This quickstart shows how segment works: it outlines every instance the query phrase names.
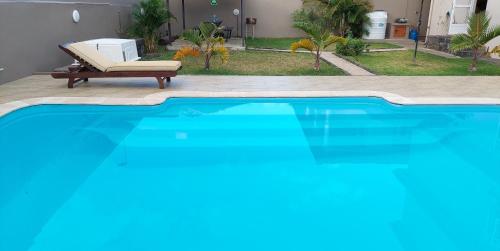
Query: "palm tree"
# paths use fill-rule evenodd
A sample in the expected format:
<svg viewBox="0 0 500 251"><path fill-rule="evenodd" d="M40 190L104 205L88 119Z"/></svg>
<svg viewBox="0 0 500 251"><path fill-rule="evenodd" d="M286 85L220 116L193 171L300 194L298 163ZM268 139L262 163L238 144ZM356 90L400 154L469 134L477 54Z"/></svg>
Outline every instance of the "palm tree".
<svg viewBox="0 0 500 251"><path fill-rule="evenodd" d="M229 57L229 52L225 46L224 48L224 38L216 36L217 33L221 31L221 28L212 23L208 22L203 22L199 24L199 29L192 29L184 32L181 38L192 43L195 47L184 47L177 51L174 57L175 60L180 60L187 56L192 56L197 57L203 54L205 62L204 67L206 70L210 70L210 62L213 56L220 55L222 63L226 63Z"/></svg>
<svg viewBox="0 0 500 251"><path fill-rule="evenodd" d="M315 56L314 70L319 71L320 69L321 55L322 51L331 45L338 42L345 43L345 39L341 37L335 36L331 33L331 24L328 19L325 18L313 10L308 11L300 10L294 14L294 27L298 28L306 33L308 37L292 44L291 47L292 52L294 53L301 48L308 50Z"/></svg>
<svg viewBox="0 0 500 251"><path fill-rule="evenodd" d="M485 44L500 35L500 26L490 27L490 22L491 18L484 12L481 12L470 16L468 20L468 26L467 33L463 34L456 35L452 37L450 49L453 52L457 52L469 49L471 49L473 54L472 62L470 66L470 71L477 71L477 62L480 55L480 50L485 49Z"/></svg>

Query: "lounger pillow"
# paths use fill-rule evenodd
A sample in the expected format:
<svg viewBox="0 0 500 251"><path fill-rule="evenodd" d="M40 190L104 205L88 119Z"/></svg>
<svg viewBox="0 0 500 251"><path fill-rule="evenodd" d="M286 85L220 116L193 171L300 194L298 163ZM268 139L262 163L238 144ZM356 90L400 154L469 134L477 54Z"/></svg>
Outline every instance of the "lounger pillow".
<svg viewBox="0 0 500 251"><path fill-rule="evenodd" d="M115 63L98 52L97 49L82 42L77 42L79 43L74 43L67 46L68 51L69 50L79 57L99 70L104 72L110 67L114 65Z"/></svg>
<svg viewBox="0 0 500 251"><path fill-rule="evenodd" d="M126 62L116 63L110 67L106 70L107 72L128 71L178 71L181 66L181 61L128 61Z"/></svg>
<svg viewBox="0 0 500 251"><path fill-rule="evenodd" d="M94 67L103 72L110 72L133 71L176 71L180 69L181 65L181 61L131 61L116 63L110 60L104 56L99 53L96 49L89 45L82 42L79 42L68 45L67 48L76 55Z"/></svg>

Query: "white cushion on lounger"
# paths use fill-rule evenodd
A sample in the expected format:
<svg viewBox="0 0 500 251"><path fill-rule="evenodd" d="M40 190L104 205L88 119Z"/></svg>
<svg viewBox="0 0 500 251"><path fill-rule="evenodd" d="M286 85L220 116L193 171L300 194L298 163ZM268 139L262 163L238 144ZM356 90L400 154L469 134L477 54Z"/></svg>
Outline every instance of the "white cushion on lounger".
<svg viewBox="0 0 500 251"><path fill-rule="evenodd" d="M110 67L114 65L115 63L98 52L97 49L82 42L77 42L79 43L74 43L67 46L68 49L76 55L81 58L94 67L98 69L103 72L104 72Z"/></svg>
<svg viewBox="0 0 500 251"><path fill-rule="evenodd" d="M178 71L181 66L181 61L129 61L117 63L108 68L106 72L129 71Z"/></svg>

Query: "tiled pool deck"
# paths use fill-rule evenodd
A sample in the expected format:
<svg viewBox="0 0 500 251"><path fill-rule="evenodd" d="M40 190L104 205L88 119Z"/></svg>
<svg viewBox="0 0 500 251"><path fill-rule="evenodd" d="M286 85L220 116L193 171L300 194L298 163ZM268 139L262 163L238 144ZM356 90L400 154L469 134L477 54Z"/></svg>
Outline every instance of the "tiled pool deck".
<svg viewBox="0 0 500 251"><path fill-rule="evenodd" d="M0 116L17 109L31 105L44 104L89 104L112 105L152 105L162 103L166 98L173 97L318 97L355 96L374 96L383 98L391 102L401 104L500 104L500 76L494 77L399 77L375 76L298 77L228 76L181 76L173 78L172 85L164 90L157 89L156 81L152 79L93 79L88 83L82 84L73 89L67 89L65 80L55 80L45 75L36 75L0 85Z"/></svg>

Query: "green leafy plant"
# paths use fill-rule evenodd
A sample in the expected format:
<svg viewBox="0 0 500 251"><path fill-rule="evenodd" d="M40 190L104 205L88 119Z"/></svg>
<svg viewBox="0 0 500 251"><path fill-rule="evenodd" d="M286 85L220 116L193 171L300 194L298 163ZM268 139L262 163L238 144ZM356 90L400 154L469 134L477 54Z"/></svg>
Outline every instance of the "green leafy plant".
<svg viewBox="0 0 500 251"><path fill-rule="evenodd" d="M223 28L218 27L214 24L209 22L203 22L199 24L199 29L192 29L184 32L181 38L192 43L194 47L184 47L177 51L173 59L180 60L185 57L190 56L197 57L203 55L204 59L204 68L209 71L210 67L210 62L213 57L219 55L222 62L225 63L229 60L229 53L228 49L224 45L224 38L215 35Z"/></svg>
<svg viewBox="0 0 500 251"><path fill-rule="evenodd" d="M305 4L309 6L314 6L323 9L335 30L340 36L345 37L350 33L357 38L361 38L364 34L368 34L367 26L371 23L367 14L373 10L373 6L370 1L366 0L304 0Z"/></svg>
<svg viewBox="0 0 500 251"><path fill-rule="evenodd" d="M322 51L331 45L337 43L345 43L345 39L341 37L335 36L331 33L331 24L328 19L321 15L321 12L312 10L303 10L303 9L294 13L294 27L304 31L308 37L292 44L291 49L294 54L299 49L305 49L311 52L315 57L314 70L319 71L320 69L320 63Z"/></svg>
<svg viewBox="0 0 500 251"><path fill-rule="evenodd" d="M159 28L164 24L170 19L175 19L175 18L170 11L166 9L165 5L163 0L143 0L138 3L134 8L132 14L133 18L133 22L129 32L133 36L140 37L144 39L145 43L145 48L147 53L153 53L157 51L158 46L159 32Z"/></svg>
<svg viewBox="0 0 500 251"><path fill-rule="evenodd" d="M500 26L490 27L490 22L491 18L484 12L481 12L470 16L468 20L468 26L467 33L453 36L451 41L450 50L453 52L457 52L465 50L471 49L473 54L472 61L469 70L472 71L477 71L477 65L478 57L482 55L480 51L485 49L485 44L500 35Z"/></svg>
<svg viewBox="0 0 500 251"><path fill-rule="evenodd" d="M346 42L347 43L340 43L336 45L336 53L345 56L358 56L366 50L367 46L367 45L363 40L354 38L348 38Z"/></svg>

